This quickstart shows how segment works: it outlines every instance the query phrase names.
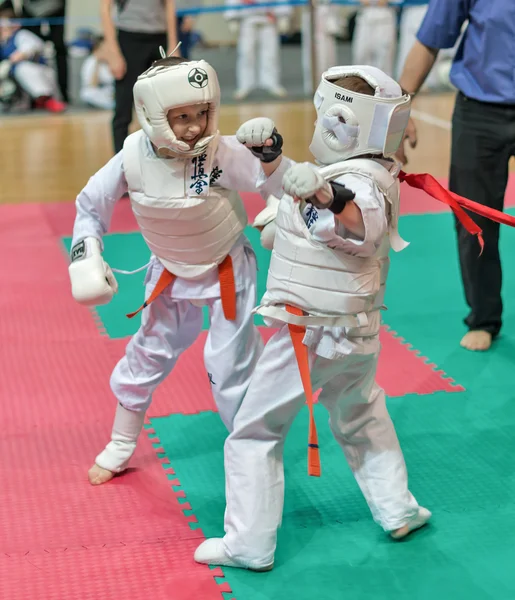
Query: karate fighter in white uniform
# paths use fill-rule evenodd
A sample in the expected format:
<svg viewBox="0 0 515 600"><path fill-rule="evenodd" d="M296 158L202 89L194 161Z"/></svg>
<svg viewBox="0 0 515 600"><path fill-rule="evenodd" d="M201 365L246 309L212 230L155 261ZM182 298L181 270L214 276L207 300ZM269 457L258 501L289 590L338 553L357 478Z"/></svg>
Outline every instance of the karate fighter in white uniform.
<svg viewBox="0 0 515 600"><path fill-rule="evenodd" d="M315 20L314 27L316 50L316 76L319 80L321 75L329 68L337 64L337 48L336 37L342 29L342 24L339 16L338 7L329 3L329 0L323 0L315 6L314 15ZM311 64L311 44L310 39L311 33L310 18L310 14L308 10L303 10L302 15L302 36L303 40L302 49L302 54L303 64L305 69Z"/></svg>
<svg viewBox="0 0 515 600"><path fill-rule="evenodd" d="M410 114L410 97L403 94L399 85L375 67L334 67L325 73L314 98L318 118L310 150L321 168L306 163L293 166L285 175L283 185L286 193L280 201L276 221L276 230L266 292L257 312L280 328L265 347L225 445L226 492L225 537L208 539L195 550L196 562L268 571L273 567L277 533L282 517L284 489L283 448L288 429L305 401L299 368L302 364L313 389L323 388L319 401L329 410L331 430L341 447L377 523L398 540L426 523L432 514L419 505L408 489L407 470L399 443L385 404L385 394L375 381L379 344L380 317L389 262L389 248L399 251L406 246L397 231L399 199L398 165L387 157L393 156L401 141ZM310 436L311 473L316 475L319 466L316 436ZM297 364L296 353L305 356Z"/></svg>
<svg viewBox="0 0 515 600"><path fill-rule="evenodd" d="M141 232L152 253L146 280L146 301L140 328L127 345L126 354L112 372L111 388L118 401L111 440L97 458L88 475L92 484L104 483L125 469L135 448L153 392L171 371L180 355L195 341L202 328L202 306L208 306L211 324L204 352L205 365L219 413L229 432L263 347L251 313L256 303L256 259L243 232L248 220L241 199L234 190L259 191L264 197L280 193L283 174L292 163L281 156L282 139L270 118L252 119L241 126L235 137L219 136L218 128L220 93L216 72L205 60L186 62L176 57L168 57L158 61L139 77L134 89L135 106L142 129L127 138L123 149L92 177L78 197L69 270L73 297L83 305L97 305L109 302L118 289L113 273L102 257L102 237L108 230L115 203L127 192Z"/></svg>
<svg viewBox="0 0 515 600"><path fill-rule="evenodd" d="M391 5L400 4L403 0L360 0L362 6L358 12L352 46L352 59L354 64L375 66L389 75L393 75L397 35L397 8Z"/></svg>
<svg viewBox="0 0 515 600"><path fill-rule="evenodd" d="M280 35L289 29L292 7L284 4L276 8L268 6L260 8L258 4L265 3L270 4L270 0L226 0L226 6L232 6L242 4L256 5L255 8L241 10L229 9L225 14L230 29L234 32L238 32L237 65L236 73L237 87L235 99L244 99L250 92L259 87L267 91L272 95L278 97L285 97L287 92L281 83Z"/></svg>

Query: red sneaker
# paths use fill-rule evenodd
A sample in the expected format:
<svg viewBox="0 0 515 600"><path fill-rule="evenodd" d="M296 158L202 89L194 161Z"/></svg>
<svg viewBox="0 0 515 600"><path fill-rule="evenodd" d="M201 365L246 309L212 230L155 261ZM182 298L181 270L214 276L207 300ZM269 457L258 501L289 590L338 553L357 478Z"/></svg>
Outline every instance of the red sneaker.
<svg viewBox="0 0 515 600"><path fill-rule="evenodd" d="M56 113L60 113L66 111L66 104L54 98L51 97L46 99L42 102L40 106L44 109L50 112Z"/></svg>

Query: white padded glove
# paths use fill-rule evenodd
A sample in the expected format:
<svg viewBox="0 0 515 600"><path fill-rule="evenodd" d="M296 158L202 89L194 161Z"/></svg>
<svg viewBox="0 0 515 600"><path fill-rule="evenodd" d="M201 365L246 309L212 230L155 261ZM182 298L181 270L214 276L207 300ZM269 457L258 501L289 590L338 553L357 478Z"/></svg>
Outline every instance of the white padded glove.
<svg viewBox="0 0 515 600"><path fill-rule="evenodd" d="M89 237L78 243L72 248L71 255L72 262L69 266L69 272L73 297L79 303L86 306L91 306L107 304L118 290L118 284L109 266L102 258L100 247L100 242L95 238Z"/></svg>
<svg viewBox="0 0 515 600"><path fill-rule="evenodd" d="M267 198L266 204L268 205L254 218L253 227L264 227L274 220L275 220L280 202L278 198L272 195Z"/></svg>
<svg viewBox="0 0 515 600"><path fill-rule="evenodd" d="M253 223L253 227L258 228L262 228L261 231L260 241L262 246L267 249L272 250L275 237L276 229L275 218L276 218L280 200L271 194L267 199L267 207L257 215Z"/></svg>
<svg viewBox="0 0 515 600"><path fill-rule="evenodd" d="M330 185L318 171L315 167L307 163L293 165L283 176L282 186L285 192L292 197L301 199L311 203L318 208L324 208L331 205L333 198L333 192Z"/></svg>
<svg viewBox="0 0 515 600"><path fill-rule="evenodd" d="M248 147L251 152L263 162L267 163L271 162L281 155L283 142L282 136L278 133L275 127L274 121L268 118L254 118L242 124L236 133L238 141ZM266 141L272 139L272 144L265 146Z"/></svg>
<svg viewBox="0 0 515 600"><path fill-rule="evenodd" d="M9 75L12 65L10 61L8 60L4 60L0 62L0 80L6 79Z"/></svg>
<svg viewBox="0 0 515 600"><path fill-rule="evenodd" d="M261 232L260 239L261 245L265 248L269 250L273 250L274 243L276 231L276 223L274 219L264 227Z"/></svg>
<svg viewBox="0 0 515 600"><path fill-rule="evenodd" d="M239 142L250 147L251 146L263 146L266 141L271 138L275 130L275 126L274 121L269 118L259 117L247 121L240 126L236 133L236 136Z"/></svg>

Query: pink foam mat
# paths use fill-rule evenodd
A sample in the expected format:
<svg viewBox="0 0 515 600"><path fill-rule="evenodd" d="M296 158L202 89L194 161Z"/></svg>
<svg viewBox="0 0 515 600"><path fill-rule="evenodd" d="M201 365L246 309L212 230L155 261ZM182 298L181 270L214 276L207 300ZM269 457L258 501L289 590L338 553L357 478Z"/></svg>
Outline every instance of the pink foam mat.
<svg viewBox="0 0 515 600"><path fill-rule="evenodd" d="M142 434L130 471L106 485L94 488L87 483L86 472L109 438L115 403L109 388L109 377L128 340L111 340L101 335L91 312L77 305L71 297L65 255L58 236L69 233L65 206L48 218L50 207L41 205L0 206L0 252L3 257L4 276L0 281L0 322L2 378L0 384L0 445L2 490L0 506L0 600L116 600L140 600L150 593L156 598L220 600L223 586L217 584L213 575L222 573L193 564L192 553L202 536L193 516L185 514L190 508L170 486L171 467L165 471L150 437ZM381 334L385 348L378 379L390 395L460 389L386 329ZM207 376L201 363L205 333L181 359L172 376L158 389L149 416L214 410ZM117 220L129 219L128 202L121 201ZM262 331L267 338L273 331Z"/></svg>
<svg viewBox="0 0 515 600"><path fill-rule="evenodd" d="M3 600L141 600L148 598L155 600L222 600L222 591L230 591L228 584L218 585L213 577L223 575L221 569L211 570L206 566L197 565L191 558L199 540L183 540L179 543L174 539L154 537L151 541L107 544L98 547L88 546L61 548L48 552L30 552L24 555L14 555L0 554L0 593Z"/></svg>
<svg viewBox="0 0 515 600"><path fill-rule="evenodd" d="M150 591L155 598L220 600L221 595L211 570L193 563L192 552L203 536L192 515L185 514L190 508L170 486L173 469L164 470L151 439L143 433L129 471L103 487L90 487L86 472L109 438L116 403L109 389L109 376L117 358L110 339L101 336L91 313L71 300L66 258L39 205L27 205L20 207L0 207L0 246L6 275L0 280L0 322L2 378L0 384L0 445L2 489L0 507L0 599L5 600L105 600L142 600Z"/></svg>

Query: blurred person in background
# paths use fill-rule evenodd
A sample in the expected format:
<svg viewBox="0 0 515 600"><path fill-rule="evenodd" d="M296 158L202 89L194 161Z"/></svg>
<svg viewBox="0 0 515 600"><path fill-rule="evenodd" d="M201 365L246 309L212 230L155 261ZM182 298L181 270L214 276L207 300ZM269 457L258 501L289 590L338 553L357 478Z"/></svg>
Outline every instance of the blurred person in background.
<svg viewBox="0 0 515 600"><path fill-rule="evenodd" d="M106 44L103 38L99 37L95 41L92 52L85 60L81 69L81 83L80 98L86 104L92 107L107 110L111 110L115 107L114 98L114 78L108 64L108 53Z"/></svg>
<svg viewBox="0 0 515 600"><path fill-rule="evenodd" d="M30 23L25 26L26 29L37 35L45 41L49 41L53 44L55 51L55 59L59 89L62 99L65 103L69 103L68 86L68 77L67 48L64 39L64 31L65 29L64 20L66 16L66 0L14 0L16 14L22 14L23 18L32 20L41 19L43 23ZM45 23L45 18L50 21Z"/></svg>
<svg viewBox="0 0 515 600"><path fill-rule="evenodd" d="M204 43L200 34L200 33L195 30L195 19L190 15L186 15L177 17L177 21L179 33L179 41L181 42L180 51L181 56L187 60L191 60L191 51L195 45Z"/></svg>
<svg viewBox="0 0 515 600"><path fill-rule="evenodd" d="M357 14L352 47L352 64L374 66L391 76L393 75L397 36L397 8L391 4L400 4L403 0L360 0L361 6Z"/></svg>
<svg viewBox="0 0 515 600"><path fill-rule="evenodd" d="M315 6L315 22L314 26L316 50L316 68L315 75L316 79L320 79L324 71L337 64L337 47L336 36L343 31L343 24L340 18L338 7L330 4L329 0L324 0ZM310 25L310 16L309 11L302 10L302 33L303 39L310 39L311 30ZM304 66L311 64L311 49L309 43L302 44Z"/></svg>
<svg viewBox="0 0 515 600"><path fill-rule="evenodd" d="M115 153L120 151L128 134L133 112L133 88L139 75L148 69L154 61L160 59L159 48L161 46L171 52L176 48L178 38L175 0L101 0L101 15L104 38L106 43L108 63L115 80L115 109L112 124L113 141Z"/></svg>
<svg viewBox="0 0 515 600"><path fill-rule="evenodd" d="M230 31L238 34L237 63L236 71L237 89L234 97L239 101L245 98L255 89L259 87L276 97L285 97L287 93L281 82L280 36L289 30L292 7L279 2L277 8L268 6L259 7L261 3L271 4L263 0L225 0L228 7L243 4L255 5L255 9L228 9L225 14Z"/></svg>
<svg viewBox="0 0 515 600"><path fill-rule="evenodd" d="M449 190L491 208L502 210L508 178L508 162L515 153L515 87L514 83L515 7L513 0L431 0L414 44L407 58L400 80L401 86L413 95L419 91L436 62L440 49L452 48L462 36L450 73L451 82L458 90L452 121L452 139ZM466 301L470 309L465 321L468 331L461 341L462 347L474 351L487 351L502 327L502 271L499 250L499 224L479 216L476 221L483 231L484 249L480 255L476 240L469 237L460 222L456 222L457 237L462 280ZM405 134L413 148L417 142L415 123L411 119ZM406 163L405 151L401 147L398 158ZM467 20L468 25L462 34L462 29Z"/></svg>
<svg viewBox="0 0 515 600"><path fill-rule="evenodd" d="M14 10L11 2L4 2L0 7L0 80L11 79L29 96L33 107L42 109L55 113L64 111L67 106L56 98L58 93L54 71L44 60L44 44L42 40L31 32L21 28L20 22L16 20Z"/></svg>
<svg viewBox="0 0 515 600"><path fill-rule="evenodd" d="M428 6L428 0L410 0L410 4L402 7L399 28L399 36L398 51L396 65L396 77L399 78L408 55L412 47L416 40L416 36L425 16ZM429 90L446 89L452 89L449 78L449 73L458 43L453 48L443 49L438 54L435 65L425 81L424 87Z"/></svg>

